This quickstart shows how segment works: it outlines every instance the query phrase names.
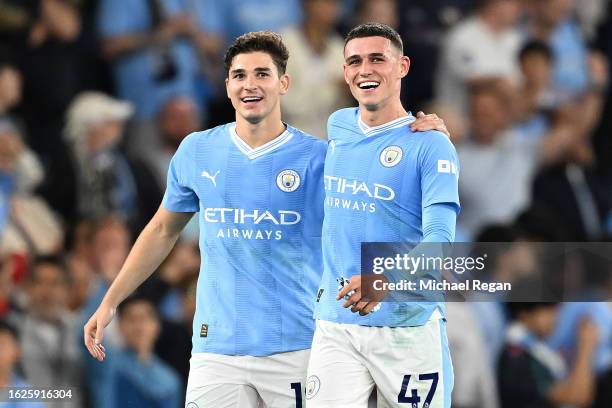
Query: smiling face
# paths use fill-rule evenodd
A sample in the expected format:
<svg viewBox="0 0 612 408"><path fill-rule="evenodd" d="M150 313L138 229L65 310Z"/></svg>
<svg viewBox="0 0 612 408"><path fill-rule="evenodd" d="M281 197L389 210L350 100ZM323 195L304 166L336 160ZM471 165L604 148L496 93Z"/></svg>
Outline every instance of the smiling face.
<svg viewBox="0 0 612 408"><path fill-rule="evenodd" d="M350 88L353 95L359 103L360 107L373 111L379 110L388 105L390 101L399 101L401 86L401 80L408 72L410 64L408 57L402 55L399 49L395 47L389 39L378 36L372 37L354 38L347 43L344 52L345 59L344 70L344 77Z"/></svg>
<svg viewBox="0 0 612 408"><path fill-rule="evenodd" d="M278 70L270 54L258 51L256 52L242 53L235 56L230 64L226 86L227 94L237 114L237 118L241 118L252 124L256 124L273 115L280 117L280 97L287 92L289 84L289 78L286 74L280 75Z"/></svg>

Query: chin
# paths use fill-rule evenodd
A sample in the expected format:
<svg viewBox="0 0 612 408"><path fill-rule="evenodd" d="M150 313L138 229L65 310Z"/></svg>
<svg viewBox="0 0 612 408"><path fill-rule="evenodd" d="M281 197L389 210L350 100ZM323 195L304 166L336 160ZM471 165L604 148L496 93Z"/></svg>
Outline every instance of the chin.
<svg viewBox="0 0 612 408"><path fill-rule="evenodd" d="M360 101L360 105L368 111L376 111L380 109L380 104L375 102L364 101Z"/></svg>
<svg viewBox="0 0 612 408"><path fill-rule="evenodd" d="M248 122L251 124L256 124L260 123L263 119L263 116L261 115L243 115L243 118Z"/></svg>

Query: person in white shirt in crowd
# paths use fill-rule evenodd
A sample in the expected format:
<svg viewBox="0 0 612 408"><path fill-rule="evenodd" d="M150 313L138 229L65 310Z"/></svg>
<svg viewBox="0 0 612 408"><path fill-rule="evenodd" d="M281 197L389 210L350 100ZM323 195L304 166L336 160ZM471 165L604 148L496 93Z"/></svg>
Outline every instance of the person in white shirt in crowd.
<svg viewBox="0 0 612 408"><path fill-rule="evenodd" d="M503 77L516 83L519 76L518 61L517 57L521 43L521 37L516 25L521 13L521 3L517 0L480 0L476 13L451 29L443 44L435 82L435 92L437 99L460 108L462 112L467 113L469 102L467 95L467 89L470 84L482 78L495 77Z"/></svg>
<svg viewBox="0 0 612 408"><path fill-rule="evenodd" d="M310 134L323 139L327 139L327 119L331 113L348 103L348 89L344 82L342 69L337 68L342 65L344 44L342 38L333 31L340 12L340 0L304 0L303 5L304 20L301 26L289 28L281 34L291 54L291 59L286 72L290 75L292 91L283 97L283 119Z"/></svg>

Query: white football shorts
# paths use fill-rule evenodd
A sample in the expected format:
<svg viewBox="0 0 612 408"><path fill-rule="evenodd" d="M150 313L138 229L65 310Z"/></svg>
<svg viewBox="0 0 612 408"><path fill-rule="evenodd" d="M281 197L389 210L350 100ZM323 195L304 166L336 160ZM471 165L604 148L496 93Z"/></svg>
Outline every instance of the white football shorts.
<svg viewBox="0 0 612 408"><path fill-rule="evenodd" d="M190 370L187 387L186 398L186 408L304 408L304 387L310 350L301 350L260 357L250 356L231 356L207 353L194 353L190 360Z"/></svg>
<svg viewBox="0 0 612 408"><path fill-rule="evenodd" d="M450 408L453 383L453 371L444 320L437 310L425 325L412 327L375 327L336 323L318 320L311 350L306 387L306 402L308 408L367 408L368 400L373 388L377 387L378 408L397 407L420 408Z"/></svg>

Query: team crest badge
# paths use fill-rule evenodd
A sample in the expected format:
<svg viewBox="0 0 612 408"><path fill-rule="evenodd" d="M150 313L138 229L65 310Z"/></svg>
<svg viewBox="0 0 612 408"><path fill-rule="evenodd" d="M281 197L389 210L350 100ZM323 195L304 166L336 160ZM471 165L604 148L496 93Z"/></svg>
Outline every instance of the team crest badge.
<svg viewBox="0 0 612 408"><path fill-rule="evenodd" d="M403 152L400 146L388 146L381 152L380 159L381 164L385 167L392 167L398 164L401 160L403 156Z"/></svg>
<svg viewBox="0 0 612 408"><path fill-rule="evenodd" d="M314 375L308 377L306 384L306 399L310 399L312 398L319 392L320 388L320 381L318 377Z"/></svg>
<svg viewBox="0 0 612 408"><path fill-rule="evenodd" d="M292 192L298 189L301 180L299 175L296 171L292 170L284 170L278 174L277 179L277 185L282 191L287 192Z"/></svg>

